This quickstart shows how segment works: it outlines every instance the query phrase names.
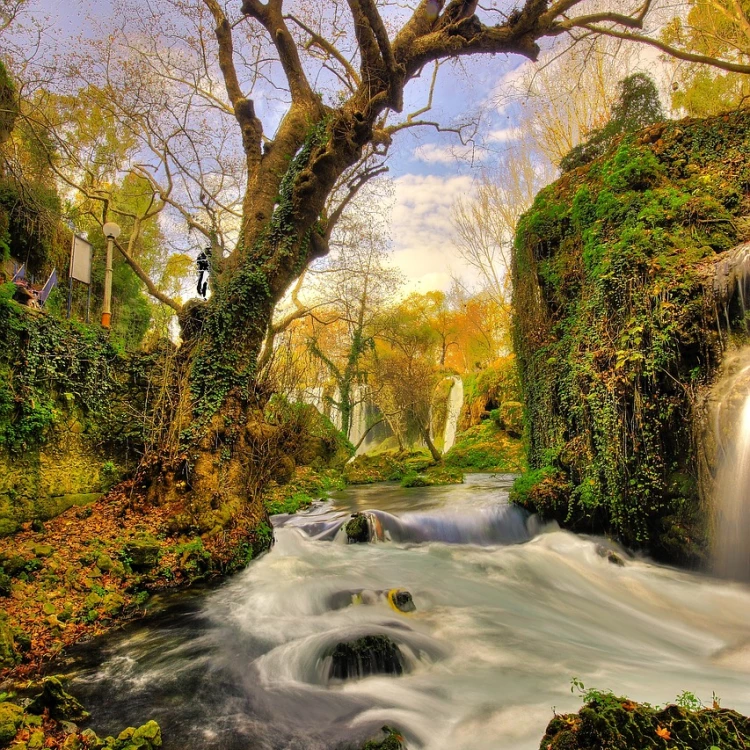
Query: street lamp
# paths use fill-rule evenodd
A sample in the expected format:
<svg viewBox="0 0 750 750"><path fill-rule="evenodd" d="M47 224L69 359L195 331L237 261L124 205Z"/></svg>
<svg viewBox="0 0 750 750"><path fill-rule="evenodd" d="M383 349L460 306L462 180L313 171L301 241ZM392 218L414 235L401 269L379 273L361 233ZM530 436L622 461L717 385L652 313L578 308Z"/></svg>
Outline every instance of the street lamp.
<svg viewBox="0 0 750 750"><path fill-rule="evenodd" d="M110 327L111 313L111 297L112 275L113 251L113 242L121 234L121 228L115 222L106 222L102 228L104 235L107 239L107 249L104 288L104 297L102 315L102 326L107 329Z"/></svg>

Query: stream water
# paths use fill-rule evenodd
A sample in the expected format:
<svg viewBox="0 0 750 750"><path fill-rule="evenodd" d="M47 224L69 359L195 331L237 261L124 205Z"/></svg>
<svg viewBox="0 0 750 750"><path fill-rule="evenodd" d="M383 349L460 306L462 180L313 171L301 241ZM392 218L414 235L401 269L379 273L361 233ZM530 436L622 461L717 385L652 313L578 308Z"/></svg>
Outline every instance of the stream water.
<svg viewBox="0 0 750 750"><path fill-rule="evenodd" d="M411 747L438 750L536 749L553 710L577 710L581 697L570 693L571 678L654 703L665 703L687 689L709 701L714 690L724 705L749 713L750 633L750 588L629 558L623 567L608 562L603 541L551 529L538 529L505 501L512 477L473 475L461 486L406 489L390 484L350 489L296 517L276 517L275 548L220 588L181 604L162 616L95 643L78 660L71 689L95 715L94 730L111 733L154 717L163 727L166 750L317 750L354 747L387 723L402 729ZM326 653L336 642L365 634L387 634L400 645L408 669L401 677L373 676L350 682L329 680ZM385 601L333 609L337 593L366 589L376 591L404 587L412 593L416 611L408 616L391 609ZM382 543L346 545L340 528L352 512L376 508Z"/></svg>
<svg viewBox="0 0 750 750"><path fill-rule="evenodd" d="M718 448L717 459L718 468L712 501L712 567L715 574L722 577L750 583L750 431L750 346L726 354L724 365L724 374L714 387L713 431Z"/></svg>

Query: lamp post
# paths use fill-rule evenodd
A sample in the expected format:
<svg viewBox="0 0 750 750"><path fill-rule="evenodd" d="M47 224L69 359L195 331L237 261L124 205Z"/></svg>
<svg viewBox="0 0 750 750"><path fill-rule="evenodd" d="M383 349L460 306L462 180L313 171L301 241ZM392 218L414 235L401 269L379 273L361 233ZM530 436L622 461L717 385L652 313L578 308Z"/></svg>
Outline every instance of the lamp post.
<svg viewBox="0 0 750 750"><path fill-rule="evenodd" d="M121 234L121 228L115 222L109 222L103 225L103 232L107 240L107 249L104 288L104 296L101 325L105 328L109 329L111 318L111 297L112 275L113 251L113 242Z"/></svg>

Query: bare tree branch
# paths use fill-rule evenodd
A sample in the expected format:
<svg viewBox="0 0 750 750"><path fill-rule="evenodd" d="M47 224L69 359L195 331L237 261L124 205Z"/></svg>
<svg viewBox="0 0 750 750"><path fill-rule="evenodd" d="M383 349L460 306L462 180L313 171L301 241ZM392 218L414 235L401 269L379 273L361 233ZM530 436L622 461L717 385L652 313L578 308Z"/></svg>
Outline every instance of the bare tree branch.
<svg viewBox="0 0 750 750"><path fill-rule="evenodd" d="M574 23L573 25L604 36L608 36L629 41L640 42L660 50L673 57L684 61L706 65L730 72L750 74L750 65L701 54L689 52L675 47L658 39L632 32L623 32L613 28L599 26L587 23L580 24Z"/></svg>

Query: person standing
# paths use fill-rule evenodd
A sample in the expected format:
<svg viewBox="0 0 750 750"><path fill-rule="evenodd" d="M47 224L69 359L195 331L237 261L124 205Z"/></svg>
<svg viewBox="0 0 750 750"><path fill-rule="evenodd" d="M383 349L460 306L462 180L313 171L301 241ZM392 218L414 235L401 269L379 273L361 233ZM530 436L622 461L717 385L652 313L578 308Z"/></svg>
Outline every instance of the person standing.
<svg viewBox="0 0 750 750"><path fill-rule="evenodd" d="M206 297L210 267L211 248L209 247L199 253L196 263L197 264L198 276L197 291L199 296L201 296L205 301Z"/></svg>

